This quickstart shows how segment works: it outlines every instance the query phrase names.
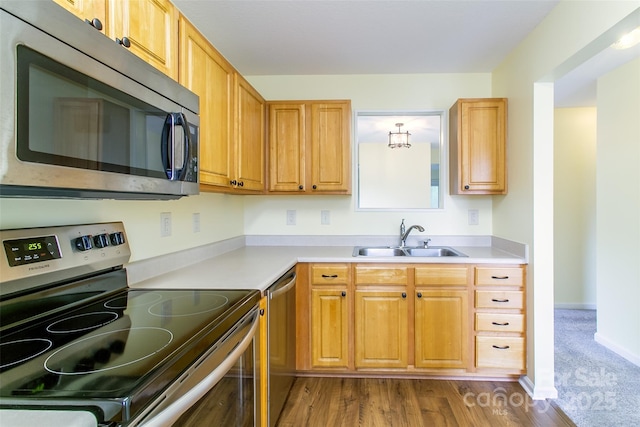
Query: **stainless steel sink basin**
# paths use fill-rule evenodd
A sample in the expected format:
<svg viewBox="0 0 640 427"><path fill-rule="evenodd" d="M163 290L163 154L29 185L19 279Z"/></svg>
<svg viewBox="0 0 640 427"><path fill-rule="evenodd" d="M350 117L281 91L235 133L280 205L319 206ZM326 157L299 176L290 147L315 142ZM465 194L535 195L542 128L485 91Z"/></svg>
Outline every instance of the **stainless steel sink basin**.
<svg viewBox="0 0 640 427"><path fill-rule="evenodd" d="M466 257L466 255L450 247L406 247L402 248L398 247L365 247L359 246L354 248L353 255L355 257L438 257Z"/></svg>
<svg viewBox="0 0 640 427"><path fill-rule="evenodd" d="M450 257L448 256L466 257L466 255L460 252L449 247L413 247L411 248L405 248L405 250L409 256L420 257Z"/></svg>
<svg viewBox="0 0 640 427"><path fill-rule="evenodd" d="M390 257L405 256L407 255L404 250L398 247L355 247L354 250L353 256L386 257Z"/></svg>

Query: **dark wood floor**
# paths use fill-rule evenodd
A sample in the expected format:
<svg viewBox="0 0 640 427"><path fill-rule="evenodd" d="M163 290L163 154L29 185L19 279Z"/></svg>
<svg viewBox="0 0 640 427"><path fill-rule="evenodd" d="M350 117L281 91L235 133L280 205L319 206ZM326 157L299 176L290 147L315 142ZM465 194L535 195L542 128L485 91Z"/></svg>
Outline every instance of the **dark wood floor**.
<svg viewBox="0 0 640 427"><path fill-rule="evenodd" d="M536 426L547 427L576 426L565 414L547 401L532 401L517 382L462 381L414 379L332 378L298 377L295 382L276 427L352 427L356 426L379 427L459 426L464 427Z"/></svg>

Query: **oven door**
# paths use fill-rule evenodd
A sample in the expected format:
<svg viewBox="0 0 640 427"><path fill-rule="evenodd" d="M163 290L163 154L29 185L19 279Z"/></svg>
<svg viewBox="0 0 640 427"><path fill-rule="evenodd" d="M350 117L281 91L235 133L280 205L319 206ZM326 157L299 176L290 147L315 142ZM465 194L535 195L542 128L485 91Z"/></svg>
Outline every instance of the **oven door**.
<svg viewBox="0 0 640 427"><path fill-rule="evenodd" d="M257 401L258 391L258 370L256 362L257 348L257 332L260 316L257 306L240 320L226 336L201 358L156 400L155 406L151 404L149 410L131 422L128 426L157 427L200 426L204 425L232 427L252 427L258 425Z"/></svg>
<svg viewBox="0 0 640 427"><path fill-rule="evenodd" d="M0 167L2 194L9 196L57 196L115 198L165 198L198 193L198 104L197 97L189 92L195 102L176 101L172 96L187 90L120 47L52 2L20 2L28 12L31 7L44 8L54 14L42 23L37 19L46 14L33 15L34 23L27 23L0 9L0 22L3 32L0 54L3 59L1 70L7 87L3 88L0 101L3 107L1 155L6 160ZM59 33L54 37L47 33L48 22L54 22ZM84 38L91 42L91 46L84 46ZM151 193L166 197L148 197Z"/></svg>

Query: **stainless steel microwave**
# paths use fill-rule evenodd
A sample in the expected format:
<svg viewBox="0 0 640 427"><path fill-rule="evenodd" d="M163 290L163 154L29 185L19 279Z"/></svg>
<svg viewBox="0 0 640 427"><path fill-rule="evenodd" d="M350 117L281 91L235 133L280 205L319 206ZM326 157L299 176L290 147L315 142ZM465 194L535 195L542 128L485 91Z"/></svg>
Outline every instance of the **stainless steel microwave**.
<svg viewBox="0 0 640 427"><path fill-rule="evenodd" d="M0 1L0 27L2 31L0 50L2 83L0 91L0 197L53 197L133 199L170 199L199 193L198 172L199 101L197 96L50 0L38 1Z"/></svg>

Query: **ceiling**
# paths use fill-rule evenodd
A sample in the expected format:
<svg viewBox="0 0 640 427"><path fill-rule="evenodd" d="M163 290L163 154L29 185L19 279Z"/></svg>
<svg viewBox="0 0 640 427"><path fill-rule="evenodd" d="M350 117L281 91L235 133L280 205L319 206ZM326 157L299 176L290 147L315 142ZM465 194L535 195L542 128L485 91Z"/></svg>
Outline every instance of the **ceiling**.
<svg viewBox="0 0 640 427"><path fill-rule="evenodd" d="M243 75L380 74L445 73L488 73L495 69L504 59L544 18L558 4L558 0L286 0L173 0L181 11ZM564 105L595 102L595 77L591 71L563 80L570 88L563 92L560 87L557 103Z"/></svg>

